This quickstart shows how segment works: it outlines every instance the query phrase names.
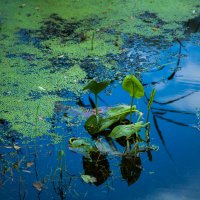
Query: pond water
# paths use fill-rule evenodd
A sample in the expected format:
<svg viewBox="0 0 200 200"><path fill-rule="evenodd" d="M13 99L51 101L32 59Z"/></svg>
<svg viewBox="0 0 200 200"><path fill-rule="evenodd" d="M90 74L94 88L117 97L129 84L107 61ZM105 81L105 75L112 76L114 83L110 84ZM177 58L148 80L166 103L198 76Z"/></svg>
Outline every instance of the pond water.
<svg viewBox="0 0 200 200"><path fill-rule="evenodd" d="M56 3L52 1L2 1L0 3L0 38L1 56L0 60L1 68L0 135L0 199L97 199L176 200L199 200L200 192L199 180L200 176L200 68L200 1L169 1L167 5L162 1L115 1L61 1ZM142 152L135 155L124 156L115 153L115 150L122 153L125 148L115 141L109 141L102 136L94 141L84 128L85 120L93 113L94 96L83 91L83 87L93 78L99 81L106 80L112 80L112 84L103 92L99 93L99 103L100 111L104 113L108 108L120 104L125 104L129 105L131 100L129 94L123 90L121 85L123 78L131 73L135 74L142 83L145 90L145 96L140 99L135 99L134 103L140 111L144 113L143 120L145 121L147 114L147 105L152 89L156 89L156 93L150 113L150 144L154 146L154 150ZM85 152L83 148L70 148L69 140L73 138L86 138L90 143L100 146L97 152ZM93 183L87 183L83 175L88 175L93 178ZM175 13L178 7L180 11L180 17Z"/></svg>

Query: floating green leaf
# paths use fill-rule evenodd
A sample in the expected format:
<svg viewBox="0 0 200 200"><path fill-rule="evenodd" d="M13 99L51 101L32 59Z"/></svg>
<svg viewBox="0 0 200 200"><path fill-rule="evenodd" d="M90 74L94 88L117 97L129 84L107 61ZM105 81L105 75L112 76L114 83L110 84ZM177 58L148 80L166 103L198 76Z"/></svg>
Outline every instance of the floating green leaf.
<svg viewBox="0 0 200 200"><path fill-rule="evenodd" d="M70 143L70 147L73 148L81 148L83 147L89 150L93 148L92 144L89 140L88 142L88 139L84 138L70 138L69 143Z"/></svg>
<svg viewBox="0 0 200 200"><path fill-rule="evenodd" d="M114 139L124 136L128 138L132 136L133 134L137 134L141 129L141 128L146 126L147 125L142 123L144 122L141 121L134 124L124 125L122 125L116 126L112 131L109 136L109 137L116 138Z"/></svg>
<svg viewBox="0 0 200 200"><path fill-rule="evenodd" d="M129 75L125 77L122 84L123 89L129 93L131 97L142 98L140 97L144 96L144 89L140 81L133 75Z"/></svg>
<svg viewBox="0 0 200 200"><path fill-rule="evenodd" d="M96 82L98 81L92 80L89 84L84 87L83 90L89 90L96 95L106 88L110 83L110 81Z"/></svg>
<svg viewBox="0 0 200 200"><path fill-rule="evenodd" d="M97 179L95 177L88 175L81 175L81 177L85 183L93 183L97 182Z"/></svg>

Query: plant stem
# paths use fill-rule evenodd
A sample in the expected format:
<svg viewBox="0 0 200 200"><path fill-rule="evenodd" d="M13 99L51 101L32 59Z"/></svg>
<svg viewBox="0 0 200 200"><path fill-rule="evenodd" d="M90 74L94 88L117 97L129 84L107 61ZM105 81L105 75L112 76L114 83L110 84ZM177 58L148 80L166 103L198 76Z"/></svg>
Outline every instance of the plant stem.
<svg viewBox="0 0 200 200"><path fill-rule="evenodd" d="M97 117L99 113L98 112L98 97L99 96L95 95L95 103L96 113Z"/></svg>
<svg viewBox="0 0 200 200"><path fill-rule="evenodd" d="M147 113L146 124L149 120L150 112L150 109L148 109L148 115Z"/></svg>
<svg viewBox="0 0 200 200"><path fill-rule="evenodd" d="M98 105L98 96L99 95L95 94L95 103L96 113L97 123L99 123L99 118Z"/></svg>
<svg viewBox="0 0 200 200"><path fill-rule="evenodd" d="M95 49L94 48L93 44L94 46L94 32L92 33L91 46L91 50Z"/></svg>
<svg viewBox="0 0 200 200"><path fill-rule="evenodd" d="M126 148L125 153L128 153L130 150L130 146L129 139L127 139L126 141L127 145L126 143Z"/></svg>
<svg viewBox="0 0 200 200"><path fill-rule="evenodd" d="M132 109L133 105L134 97L132 97L131 102L130 115L130 125L132 122Z"/></svg>
<svg viewBox="0 0 200 200"><path fill-rule="evenodd" d="M148 126L147 125L145 129L147 129L145 131L146 141L148 144L149 140L149 136L150 128L150 123ZM148 109L148 115L147 113L146 123L148 123L150 114L150 109Z"/></svg>

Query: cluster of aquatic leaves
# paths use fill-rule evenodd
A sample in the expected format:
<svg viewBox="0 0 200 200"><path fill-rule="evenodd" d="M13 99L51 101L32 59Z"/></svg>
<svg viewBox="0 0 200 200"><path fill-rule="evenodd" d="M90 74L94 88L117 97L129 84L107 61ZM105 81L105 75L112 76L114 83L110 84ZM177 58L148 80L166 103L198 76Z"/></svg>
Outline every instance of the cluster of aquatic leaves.
<svg viewBox="0 0 200 200"><path fill-rule="evenodd" d="M111 83L108 81L98 82L93 80L83 89L89 91L94 94L95 98L96 114L91 116L86 120L85 124L85 128L89 134L93 135L97 135L106 131L109 131L108 137L115 139L122 138L120 137L125 137L127 141L127 145L129 144L129 140L134 138L135 146L139 142L144 141L139 134L144 127L148 131L146 139L148 139L149 135L149 128L147 128L149 125L148 118L145 123L142 121L140 119L143 114L138 110L135 105L133 105L134 98L140 98L144 96L144 90L143 86L139 80L133 75L130 75L125 77L122 83L123 89L129 93L131 98L131 102L130 106L126 105L118 105L109 109L103 116L99 115L98 108L98 94L107 87ZM155 93L155 90L153 90L151 96L148 106L147 110L149 111L153 101ZM136 114L138 117L136 121L132 122L132 114ZM127 115L130 115L130 119L126 121Z"/></svg>

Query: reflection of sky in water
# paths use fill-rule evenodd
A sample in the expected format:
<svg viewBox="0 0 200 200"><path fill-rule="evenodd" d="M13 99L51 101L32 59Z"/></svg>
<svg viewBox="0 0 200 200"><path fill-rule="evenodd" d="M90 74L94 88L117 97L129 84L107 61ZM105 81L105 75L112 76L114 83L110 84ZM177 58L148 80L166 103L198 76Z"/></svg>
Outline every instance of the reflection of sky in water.
<svg viewBox="0 0 200 200"><path fill-rule="evenodd" d="M144 198L139 198L136 200L195 200L199 199L200 194L199 185L199 177L200 179L199 173L198 175L192 178L191 178L187 181L180 187L178 187L176 186L169 189L170 188L160 188L155 191L153 192L155 193L151 193Z"/></svg>
<svg viewBox="0 0 200 200"><path fill-rule="evenodd" d="M153 143L159 145L160 149L159 151L153 154L154 161L152 163L144 162L143 166L148 170L156 172L149 177L143 173L143 176L145 176L146 186L145 194L136 199L140 200L144 199L145 200L194 200L199 199L200 192L199 188L200 164L198 157L199 157L199 146L200 136L200 132L191 127L198 121L194 114L181 114L179 111L185 111L195 113L198 107L200 109L200 55L199 57L200 47L186 44L185 48L181 48L181 53L188 56L180 56L180 63L177 67L178 58L179 44L172 46L171 50L176 56L171 60L176 63L170 64L160 71L146 73L143 77L144 83L149 83L153 82L157 91L155 99L156 103L152 104L154 108L178 111L174 112L163 111L164 114L156 115L158 124L164 138L166 147L172 155L174 161L171 161L167 155L165 147L162 145L154 127L152 129L151 134ZM186 125L185 126L177 124L173 122L180 122ZM147 87L148 97L151 90L152 89ZM172 101L184 96L186 97L176 101ZM148 185L148 180L152 184ZM154 110L154 112L159 111L160 113L160 110Z"/></svg>
<svg viewBox="0 0 200 200"><path fill-rule="evenodd" d="M157 90L157 100L160 102L165 102L179 98L188 94L192 93L192 94L184 98L169 104L169 106L179 110L185 110L195 112L200 106L200 55L199 57L200 47L195 46L187 45L182 50L182 54L186 55L188 56L180 56L180 63L178 67L176 63L168 65L163 71L153 72L155 76L154 75L152 81L152 73L148 73L144 76L144 80L148 82L148 83L153 81L156 82L161 81L154 86ZM178 52L179 46L177 45L172 48L173 52ZM172 79L169 78L175 70L176 72ZM174 61L178 62L178 54L174 60Z"/></svg>

